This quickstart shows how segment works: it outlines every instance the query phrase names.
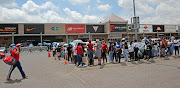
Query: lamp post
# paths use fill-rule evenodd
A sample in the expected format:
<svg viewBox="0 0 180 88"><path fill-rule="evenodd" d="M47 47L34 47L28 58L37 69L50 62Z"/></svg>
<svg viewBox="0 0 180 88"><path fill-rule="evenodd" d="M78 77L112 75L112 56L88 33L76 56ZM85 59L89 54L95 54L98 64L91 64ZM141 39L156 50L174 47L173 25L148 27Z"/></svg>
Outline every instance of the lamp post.
<svg viewBox="0 0 180 88"><path fill-rule="evenodd" d="M42 31L40 35L41 39L41 45L42 43Z"/></svg>
<svg viewBox="0 0 180 88"><path fill-rule="evenodd" d="M12 34L12 44L14 44L14 31Z"/></svg>
<svg viewBox="0 0 180 88"><path fill-rule="evenodd" d="M135 4L135 0L133 0L134 13L135 20L134 18L133 22L134 20L134 24L135 36L136 41L137 39L137 23L136 19L137 21L136 16Z"/></svg>

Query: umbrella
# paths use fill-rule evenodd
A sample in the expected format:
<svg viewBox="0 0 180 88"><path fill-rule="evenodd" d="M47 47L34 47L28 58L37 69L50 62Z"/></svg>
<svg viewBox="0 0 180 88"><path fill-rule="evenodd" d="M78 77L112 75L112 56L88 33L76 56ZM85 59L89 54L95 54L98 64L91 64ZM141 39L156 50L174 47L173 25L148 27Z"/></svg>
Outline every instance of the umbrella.
<svg viewBox="0 0 180 88"><path fill-rule="evenodd" d="M45 43L45 45L51 45L51 43Z"/></svg>
<svg viewBox="0 0 180 88"><path fill-rule="evenodd" d="M75 43L74 42L70 42L69 44L74 45Z"/></svg>
<svg viewBox="0 0 180 88"><path fill-rule="evenodd" d="M38 43L38 45L42 45L42 43Z"/></svg>
<svg viewBox="0 0 180 88"><path fill-rule="evenodd" d="M81 40L75 40L72 42L77 43L83 43L83 41Z"/></svg>
<svg viewBox="0 0 180 88"><path fill-rule="evenodd" d="M13 47L11 46L15 46L15 44L11 44L10 46Z"/></svg>
<svg viewBox="0 0 180 88"><path fill-rule="evenodd" d="M20 46L22 45L20 44L16 44Z"/></svg>
<svg viewBox="0 0 180 88"><path fill-rule="evenodd" d="M29 44L29 46L35 46L33 44Z"/></svg>

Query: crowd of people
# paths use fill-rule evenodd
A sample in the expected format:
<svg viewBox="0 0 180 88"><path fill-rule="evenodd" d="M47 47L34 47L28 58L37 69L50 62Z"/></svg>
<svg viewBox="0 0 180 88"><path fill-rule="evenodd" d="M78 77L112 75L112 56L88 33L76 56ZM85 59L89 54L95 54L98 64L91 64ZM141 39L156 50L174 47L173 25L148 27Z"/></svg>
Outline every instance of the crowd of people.
<svg viewBox="0 0 180 88"><path fill-rule="evenodd" d="M108 43L107 44L104 40L100 41L97 38L96 43L92 43L90 39L88 42L88 44L84 45L81 43L70 44L67 46L60 45L56 47L54 46L52 47L53 55L54 56L57 54L60 61L60 57L62 57L70 62L75 64L76 66L80 67L84 65L86 60L88 61L88 66L93 65L94 65L94 59L97 59L98 61L98 65L104 64L108 63L107 55L108 57L109 55L109 63L117 63L121 63L121 58L124 57L126 62L136 61L140 61L140 59L142 59L149 60L150 58L157 57L162 57L176 55L176 56L179 55L179 42L177 38L175 39L169 39L163 38L162 40L160 39L157 41L152 41L150 37L147 37L143 43L144 43L144 48L143 52L140 52L139 47L139 43L136 40L128 42L123 38L122 37L122 41L108 41ZM142 58L140 58L139 53L144 57ZM87 56L87 57L84 56L88 55ZM175 54L174 52L175 50Z"/></svg>

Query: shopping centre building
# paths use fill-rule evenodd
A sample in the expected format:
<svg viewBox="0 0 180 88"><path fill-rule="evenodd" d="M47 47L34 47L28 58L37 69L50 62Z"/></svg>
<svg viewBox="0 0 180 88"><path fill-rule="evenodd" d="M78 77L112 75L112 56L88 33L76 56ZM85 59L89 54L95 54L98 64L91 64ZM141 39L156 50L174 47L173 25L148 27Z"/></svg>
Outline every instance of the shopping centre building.
<svg viewBox="0 0 180 88"><path fill-rule="evenodd" d="M17 43L22 43L27 42L31 43L36 44L41 42L41 35L42 37L42 41L45 42L66 42L68 39L68 42L78 39L85 41L89 40L89 38L92 40L96 40L96 39L108 41L109 39L114 40L120 40L121 38L125 38L128 40L133 40L135 35L135 31L131 29L131 25L126 21L119 17L113 14L112 14L103 21L97 24L90 24L86 23L82 24L76 23L70 24L72 23L0 23L0 46L9 46L12 42ZM174 24L169 25L165 24L140 24L140 28L138 30L138 40L139 40L145 36L150 36L153 38L162 37L166 36L167 38L171 37L169 36L180 37L180 25Z"/></svg>

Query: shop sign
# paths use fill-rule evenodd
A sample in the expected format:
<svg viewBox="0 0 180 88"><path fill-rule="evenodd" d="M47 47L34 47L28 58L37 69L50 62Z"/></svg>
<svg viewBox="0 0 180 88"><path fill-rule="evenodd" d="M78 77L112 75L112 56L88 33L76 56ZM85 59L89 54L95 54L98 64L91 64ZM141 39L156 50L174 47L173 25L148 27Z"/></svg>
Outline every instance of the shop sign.
<svg viewBox="0 0 180 88"><path fill-rule="evenodd" d="M140 24L139 33L151 33L152 31L152 25L141 25Z"/></svg>
<svg viewBox="0 0 180 88"><path fill-rule="evenodd" d="M165 32L169 32L167 33L172 32L176 32L176 26L174 25L165 25Z"/></svg>
<svg viewBox="0 0 180 88"><path fill-rule="evenodd" d="M18 34L18 24L0 24L0 34L10 34L15 33L13 34Z"/></svg>
<svg viewBox="0 0 180 88"><path fill-rule="evenodd" d="M44 24L24 24L24 34L40 34L40 33L44 34Z"/></svg>
<svg viewBox="0 0 180 88"><path fill-rule="evenodd" d="M153 32L164 32L164 25L153 25Z"/></svg>
<svg viewBox="0 0 180 88"><path fill-rule="evenodd" d="M86 33L90 33L88 32L93 33L104 33L104 25L86 25Z"/></svg>
<svg viewBox="0 0 180 88"><path fill-rule="evenodd" d="M125 24L111 24L110 27L110 31L113 32L126 32L127 30L127 25Z"/></svg>
<svg viewBox="0 0 180 88"><path fill-rule="evenodd" d="M56 31L54 30L59 30L61 28L57 27L51 27L51 30Z"/></svg>
<svg viewBox="0 0 180 88"><path fill-rule="evenodd" d="M71 24L67 24L66 27L66 33L85 33L85 25Z"/></svg>

